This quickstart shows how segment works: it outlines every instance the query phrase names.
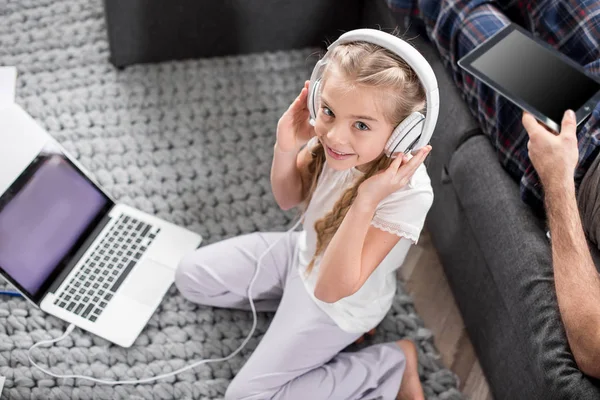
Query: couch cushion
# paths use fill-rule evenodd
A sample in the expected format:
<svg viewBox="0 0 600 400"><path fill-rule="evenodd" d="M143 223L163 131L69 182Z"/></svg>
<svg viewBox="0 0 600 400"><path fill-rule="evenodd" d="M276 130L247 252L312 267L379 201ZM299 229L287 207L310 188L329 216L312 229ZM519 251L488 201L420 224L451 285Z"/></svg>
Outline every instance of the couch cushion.
<svg viewBox="0 0 600 400"><path fill-rule="evenodd" d="M441 260L445 274L459 308L466 328L494 397L495 400L540 399L544 398L545 389L544 376L539 374L539 370L533 371L526 349L527 344L520 339L521 326L514 323L488 268L485 256L477 241L477 233L472 230L450 180L439 157L433 153L426 162L434 192L434 201L427 218L427 229L431 232L432 241ZM445 149L437 148L433 151L445 152Z"/></svg>
<svg viewBox="0 0 600 400"><path fill-rule="evenodd" d="M546 398L572 398L583 399L600 397L600 388L596 386L578 370L570 351L558 309L554 285L550 246L546 236L544 222L534 217L530 209L519 199L519 187L502 169L496 161L496 155L487 137L480 135L465 141L453 155L448 166L449 175L470 226L476 234L479 248L483 251L486 264L504 304L521 335L536 375L544 377L548 393Z"/></svg>

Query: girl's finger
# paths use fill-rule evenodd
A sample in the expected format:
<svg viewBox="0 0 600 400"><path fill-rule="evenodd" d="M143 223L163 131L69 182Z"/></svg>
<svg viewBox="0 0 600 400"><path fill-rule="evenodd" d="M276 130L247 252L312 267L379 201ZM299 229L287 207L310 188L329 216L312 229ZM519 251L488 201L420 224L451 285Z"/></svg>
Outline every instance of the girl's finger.
<svg viewBox="0 0 600 400"><path fill-rule="evenodd" d="M294 101L292 105L293 110L297 110L308 107L307 106L306 101L306 95L307 89L303 88L299 95L298 96Z"/></svg>
<svg viewBox="0 0 600 400"><path fill-rule="evenodd" d="M306 98L308 93L308 87L307 89L306 87L302 89L300 93L300 98Z"/></svg>
<svg viewBox="0 0 600 400"><path fill-rule="evenodd" d="M390 169L395 175L400 168L403 163L403 157L400 153L392 162L389 167L389 171Z"/></svg>
<svg viewBox="0 0 600 400"><path fill-rule="evenodd" d="M422 152L427 149L429 149L432 147L429 145L427 145L423 147L415 150L411 151L411 155L416 156L420 155L421 153Z"/></svg>
<svg viewBox="0 0 600 400"><path fill-rule="evenodd" d="M300 91L299 99L302 103L303 101L305 106L306 104L307 97L308 93L308 89L307 88L303 88L301 92Z"/></svg>
<svg viewBox="0 0 600 400"><path fill-rule="evenodd" d="M299 100L299 105L301 110L308 110L307 97L308 93L308 89L303 89L300 95Z"/></svg>
<svg viewBox="0 0 600 400"><path fill-rule="evenodd" d="M418 154L412 157L408 162L404 164L405 167L400 170L398 174L408 174L408 176L412 176L420 165L423 163L430 150L429 146L420 150Z"/></svg>

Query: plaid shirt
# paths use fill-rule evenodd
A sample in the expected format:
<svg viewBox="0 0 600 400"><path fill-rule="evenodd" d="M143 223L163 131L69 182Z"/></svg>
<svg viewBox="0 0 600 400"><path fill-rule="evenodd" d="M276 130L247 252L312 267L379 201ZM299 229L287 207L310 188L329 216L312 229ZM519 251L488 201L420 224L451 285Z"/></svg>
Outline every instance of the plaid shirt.
<svg viewBox="0 0 600 400"><path fill-rule="evenodd" d="M422 21L429 39L437 48L445 65L450 71L454 81L461 90L464 99L497 150L499 159L504 168L516 179L520 180L521 198L537 211L543 212L543 191L539 178L530 161L527 149L528 136L521 122L522 110L456 65L459 59L511 21L521 26L581 65L590 73L596 76L600 76L600 2L592 0L385 0L397 16L403 18L406 25ZM600 150L600 102L588 120L578 128L579 163L575 173L575 182L577 187Z"/></svg>

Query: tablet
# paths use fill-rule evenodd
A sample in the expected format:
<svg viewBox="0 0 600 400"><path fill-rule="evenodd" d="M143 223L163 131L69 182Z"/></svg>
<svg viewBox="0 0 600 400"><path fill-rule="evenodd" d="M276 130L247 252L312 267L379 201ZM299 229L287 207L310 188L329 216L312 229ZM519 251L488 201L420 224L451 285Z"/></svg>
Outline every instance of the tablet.
<svg viewBox="0 0 600 400"><path fill-rule="evenodd" d="M520 108L530 113L539 121L555 132L559 133L564 112L568 109L575 111L578 126L589 117L600 100L600 79L586 72L583 67L544 42L534 38L528 31L513 23L506 26L472 50L458 61L459 66L486 84Z"/></svg>

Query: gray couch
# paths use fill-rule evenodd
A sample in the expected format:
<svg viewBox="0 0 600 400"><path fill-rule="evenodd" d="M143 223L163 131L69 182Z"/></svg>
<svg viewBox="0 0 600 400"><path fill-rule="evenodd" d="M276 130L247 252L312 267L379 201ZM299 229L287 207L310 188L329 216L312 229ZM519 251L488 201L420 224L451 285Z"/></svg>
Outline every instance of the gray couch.
<svg viewBox="0 0 600 400"><path fill-rule="evenodd" d="M518 183L511 179L498 162L494 149L469 110L424 31L415 23L406 35L429 61L437 75L441 97L441 108L428 167L435 193L435 200L427 220L427 225L484 371L496 399L600 399L600 384L579 373L570 352L558 310L552 275L550 246L545 234L545 224L520 200ZM134 63L271 50L323 44L325 39L335 39L342 31L364 26L390 29L399 24L382 0L324 0L282 1L268 0L208 2L183 0L173 7L162 2L145 2L138 0L105 0L108 31L113 64L121 67ZM596 265L600 265L598 251L593 251Z"/></svg>

